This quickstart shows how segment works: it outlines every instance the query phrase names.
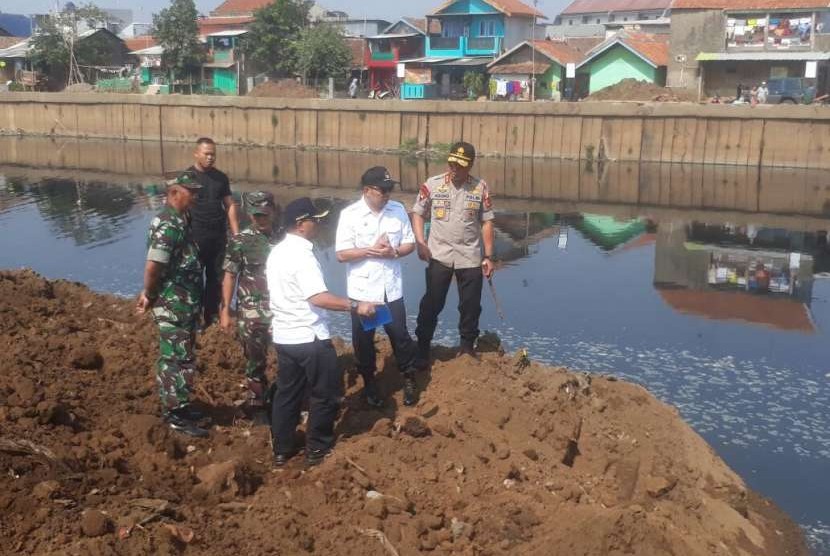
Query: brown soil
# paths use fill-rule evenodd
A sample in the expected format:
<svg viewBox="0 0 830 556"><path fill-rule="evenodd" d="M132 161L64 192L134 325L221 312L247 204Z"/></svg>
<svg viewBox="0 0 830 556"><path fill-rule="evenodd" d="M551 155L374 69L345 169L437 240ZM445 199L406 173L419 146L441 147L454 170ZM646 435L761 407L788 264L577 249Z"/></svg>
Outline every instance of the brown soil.
<svg viewBox="0 0 830 556"><path fill-rule="evenodd" d="M207 440L195 440L172 433L159 423L153 372L155 331L151 322L133 317L132 302L92 293L83 286L63 281L50 282L29 271L0 272L0 514L1 554L248 554L405 555L421 553L579 555L806 555L798 528L770 503L756 496L676 414L637 385L532 364L522 370L511 358L491 351L479 363L468 357L452 360L448 349L440 349L431 373L418 377L424 392L416 409L400 406L400 379L383 344L382 389L396 394L384 412L369 410L360 399L360 381L347 374L349 384L335 453L318 468L306 471L298 460L282 470L271 470L267 428L240 419L235 402L243 397L240 349L231 338L212 328L200 339L198 396L218 423ZM340 345L340 363L350 369L354 359Z"/></svg>
<svg viewBox="0 0 830 556"><path fill-rule="evenodd" d="M614 85L604 88L588 96L585 100L592 101L610 101L614 100L637 101L680 102L698 102L696 93L681 89L672 89L627 77Z"/></svg>
<svg viewBox="0 0 830 556"><path fill-rule="evenodd" d="M313 88L307 87L299 83L292 79L282 79L263 82L258 85L248 93L248 96L257 97L299 98L318 98L319 96Z"/></svg>

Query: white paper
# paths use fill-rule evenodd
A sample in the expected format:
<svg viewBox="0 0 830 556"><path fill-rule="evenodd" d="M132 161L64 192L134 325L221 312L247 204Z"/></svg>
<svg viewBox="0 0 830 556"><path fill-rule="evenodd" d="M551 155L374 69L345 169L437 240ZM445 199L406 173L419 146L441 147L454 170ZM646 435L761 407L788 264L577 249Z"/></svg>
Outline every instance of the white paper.
<svg viewBox="0 0 830 556"><path fill-rule="evenodd" d="M566 66L566 78L575 78L576 68L576 67L575 63L567 63Z"/></svg>
<svg viewBox="0 0 830 556"><path fill-rule="evenodd" d="M795 268L799 268L800 266L801 253L794 252L789 254L789 266L791 269Z"/></svg>
<svg viewBox="0 0 830 556"><path fill-rule="evenodd" d="M817 61L807 61L805 65L805 78L817 78Z"/></svg>
<svg viewBox="0 0 830 556"><path fill-rule="evenodd" d="M405 64L403 63L398 63L397 66L397 77L400 78L404 78L405 76Z"/></svg>

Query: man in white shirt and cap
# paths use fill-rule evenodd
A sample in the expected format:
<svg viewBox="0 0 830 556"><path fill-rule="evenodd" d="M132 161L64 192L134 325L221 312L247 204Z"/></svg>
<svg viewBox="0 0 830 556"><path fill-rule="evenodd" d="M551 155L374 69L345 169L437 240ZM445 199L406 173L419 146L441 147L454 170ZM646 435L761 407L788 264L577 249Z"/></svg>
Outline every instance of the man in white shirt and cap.
<svg viewBox="0 0 830 556"><path fill-rule="evenodd" d="M399 182L393 180L385 167L377 166L367 170L361 178L362 198L341 211L337 230L335 251L338 261L347 263L347 295L352 300L388 305L392 321L383 325L390 340L399 370L404 377L403 400L405 405L414 405L417 400L414 363L416 354L416 346L407 329L402 284L401 259L415 250L415 238L407 212L401 203L390 200L390 192ZM358 369L363 378L367 403L373 407L383 407L383 402L375 381L377 366L374 341L375 329L365 330L359 316L352 312L352 341Z"/></svg>
<svg viewBox="0 0 830 556"><path fill-rule="evenodd" d="M295 436L305 392L309 391L309 415L306 431L306 462L310 467L321 463L334 444L334 425L343 395L343 374L337 364L337 354L332 344L326 310L351 311L370 319L375 313L374 305L366 302L357 302L331 294L325 283L320 264L313 252L312 240L317 236L319 221L329 213L317 209L310 199L306 197L291 202L286 206L283 217L286 237L272 249L266 264L266 276L269 290L273 340L276 345L278 361L277 390L272 403L272 431L275 466L283 466L299 452Z"/></svg>

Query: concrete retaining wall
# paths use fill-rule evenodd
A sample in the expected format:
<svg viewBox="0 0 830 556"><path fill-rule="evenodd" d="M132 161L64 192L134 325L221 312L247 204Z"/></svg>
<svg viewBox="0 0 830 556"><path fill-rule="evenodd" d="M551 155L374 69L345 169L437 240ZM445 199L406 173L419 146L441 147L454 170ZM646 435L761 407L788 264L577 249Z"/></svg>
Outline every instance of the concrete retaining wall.
<svg viewBox="0 0 830 556"><path fill-rule="evenodd" d="M8 134L41 135L191 143L200 136L210 136L221 144L316 148L339 150L397 150L402 144L418 150L463 139L473 143L483 155L561 159L606 159L624 161L669 162L829 169L830 165L830 108L809 106L743 107L661 103L497 103L420 101L336 101L216 97L148 97L136 95L0 93L0 132Z"/></svg>

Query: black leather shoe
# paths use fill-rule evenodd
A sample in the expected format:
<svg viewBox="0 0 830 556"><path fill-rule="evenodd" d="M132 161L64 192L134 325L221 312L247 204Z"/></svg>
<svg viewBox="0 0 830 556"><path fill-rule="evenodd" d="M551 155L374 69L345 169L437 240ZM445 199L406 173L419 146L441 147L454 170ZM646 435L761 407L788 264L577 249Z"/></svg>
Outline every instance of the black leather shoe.
<svg viewBox="0 0 830 556"><path fill-rule="evenodd" d="M272 462L274 467L282 467L286 465L288 461L298 454L297 450L286 453L278 453L274 455Z"/></svg>
<svg viewBox="0 0 830 556"><path fill-rule="evenodd" d="M165 415L164 420L172 430L195 437L199 437L203 438L209 436L209 431L206 429L199 426L197 422L175 412L171 412Z"/></svg>
<svg viewBox="0 0 830 556"><path fill-rule="evenodd" d="M417 385L414 377L404 377L403 394L403 402L405 406L412 406L416 404L418 400Z"/></svg>
<svg viewBox="0 0 830 556"><path fill-rule="evenodd" d="M320 464L331 454L331 450L325 449L315 450L307 451L305 459L307 467L313 467Z"/></svg>
<svg viewBox="0 0 830 556"><path fill-rule="evenodd" d="M376 408L380 408L384 406L384 403L380 396L375 382L373 381L365 383L364 390L367 404L371 407Z"/></svg>
<svg viewBox="0 0 830 556"><path fill-rule="evenodd" d="M210 420L210 417L200 410L195 408L191 404L173 411L182 418L188 419L195 422L199 422L205 420Z"/></svg>

